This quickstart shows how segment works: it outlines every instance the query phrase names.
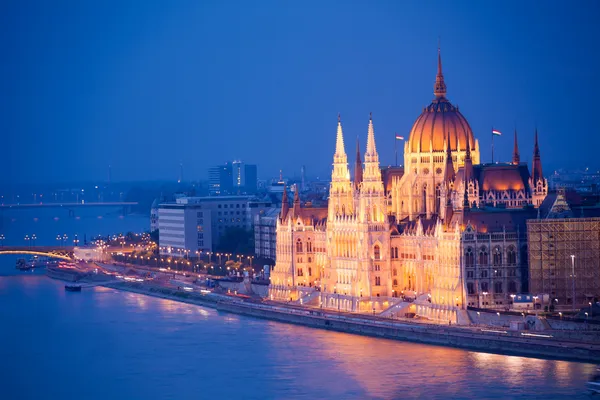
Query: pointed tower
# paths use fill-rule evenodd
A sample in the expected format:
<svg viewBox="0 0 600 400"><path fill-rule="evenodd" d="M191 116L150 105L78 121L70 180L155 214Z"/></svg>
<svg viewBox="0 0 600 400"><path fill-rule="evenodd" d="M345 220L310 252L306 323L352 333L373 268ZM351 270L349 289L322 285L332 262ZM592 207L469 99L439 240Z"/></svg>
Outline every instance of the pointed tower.
<svg viewBox="0 0 600 400"><path fill-rule="evenodd" d="M538 141L538 132L536 127L535 134L534 145L534 149L532 163L532 174L533 182L537 184L538 180L543 180L543 175L542 168L541 159Z"/></svg>
<svg viewBox="0 0 600 400"><path fill-rule="evenodd" d="M356 189L359 189L360 183L362 182L363 178L363 169L360 151L359 146L359 140L357 136L356 147L356 156L354 172L354 184Z"/></svg>
<svg viewBox="0 0 600 400"><path fill-rule="evenodd" d="M467 139L465 154L464 167L464 175L465 185L473 179L473 165L471 157L470 145L470 141Z"/></svg>
<svg viewBox="0 0 600 400"><path fill-rule="evenodd" d="M284 188L282 198L282 202L280 218L282 222L283 221L285 220L289 210L289 205L287 193L287 189L284 183Z"/></svg>
<svg viewBox="0 0 600 400"><path fill-rule="evenodd" d="M387 214L383 184L382 180L378 154L376 148L372 115L370 114L368 129L367 147L366 149L362 183L360 189L360 199L361 215L362 221L382 222L386 221L386 214Z"/></svg>
<svg viewBox="0 0 600 400"><path fill-rule="evenodd" d="M338 113L338 122L336 138L336 148L334 156L334 162L333 164L334 168L332 174L332 182L344 182L350 180L350 176L348 168L347 160L347 156L345 152L343 134L340 115Z"/></svg>
<svg viewBox="0 0 600 400"><path fill-rule="evenodd" d="M450 134L449 132L446 140L447 144L446 153L446 162L444 174L444 181L447 187L454 182L455 178L455 172L453 164L451 148L450 139Z"/></svg>
<svg viewBox="0 0 600 400"><path fill-rule="evenodd" d="M446 94L446 87L443 75L442 70L441 51L438 45L438 62L436 78L434 88L434 93L435 97L439 99L441 98L445 98Z"/></svg>
<svg viewBox="0 0 600 400"><path fill-rule="evenodd" d="M369 122L368 131L367 146L365 154L365 159L363 175L363 182L377 182L381 183L381 172L379 164L379 159L376 147L372 117L371 113Z"/></svg>
<svg viewBox="0 0 600 400"><path fill-rule="evenodd" d="M519 165L520 161L520 156L518 146L517 131L515 127L514 136L514 146L512 159L512 163L515 165Z"/></svg>
<svg viewBox="0 0 600 400"><path fill-rule="evenodd" d="M333 163L333 168L330 187L328 209L328 221L332 221L336 216L354 214L353 184L350 179L350 175L348 167L347 156L345 152L343 134L340 115L338 113L338 123L336 137L336 146Z"/></svg>
<svg viewBox="0 0 600 400"><path fill-rule="evenodd" d="M294 217L296 217L300 215L300 210L301 206L300 205L299 190L297 184L295 187L293 206Z"/></svg>

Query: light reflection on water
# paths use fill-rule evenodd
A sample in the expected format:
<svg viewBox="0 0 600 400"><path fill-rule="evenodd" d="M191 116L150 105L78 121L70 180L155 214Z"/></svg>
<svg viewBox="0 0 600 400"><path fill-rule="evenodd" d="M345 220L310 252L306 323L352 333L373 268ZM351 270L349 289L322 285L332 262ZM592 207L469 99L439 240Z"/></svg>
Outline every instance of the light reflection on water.
<svg viewBox="0 0 600 400"><path fill-rule="evenodd" d="M489 354L351 335L249 318L177 302L103 288L85 289L80 293L65 293L63 283L40 276L14 277L0 277L0 320L10 329L0 329L0 343L11 344L0 348L0 359L13 361L0 364L0 375L5 383L0 393L20 393L22 398L44 398L69 397L72 392L84 398L292 398L471 398L585 398L584 385L594 365Z"/></svg>

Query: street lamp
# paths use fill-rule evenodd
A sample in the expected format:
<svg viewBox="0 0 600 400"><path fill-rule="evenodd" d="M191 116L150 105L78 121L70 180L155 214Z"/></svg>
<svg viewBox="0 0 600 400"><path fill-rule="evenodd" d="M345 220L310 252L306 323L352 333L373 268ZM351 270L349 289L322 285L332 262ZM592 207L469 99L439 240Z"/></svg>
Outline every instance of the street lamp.
<svg viewBox="0 0 600 400"><path fill-rule="evenodd" d="M30 248L30 239L29 235L25 235L24 239L26 243L28 248Z"/></svg>
<svg viewBox="0 0 600 400"><path fill-rule="evenodd" d="M575 309L575 278L574 265L575 255L571 254L573 255L570 255L572 263L572 307L574 311Z"/></svg>
<svg viewBox="0 0 600 400"><path fill-rule="evenodd" d="M482 292L482 293L484 297L484 308L486 308L488 307L485 307L486 305L487 300L486 295L487 297L488 293L489 292L486 291Z"/></svg>
<svg viewBox="0 0 600 400"><path fill-rule="evenodd" d="M35 246L35 242L37 238L36 234L32 234L31 240L32 242L32 246Z"/></svg>
<svg viewBox="0 0 600 400"><path fill-rule="evenodd" d="M4 234L0 234L0 247L1 247L5 246L3 245L5 238Z"/></svg>
<svg viewBox="0 0 600 400"><path fill-rule="evenodd" d="M510 296L512 300L513 307L514 309L514 300L516 296L515 294L510 294Z"/></svg>
<svg viewBox="0 0 600 400"><path fill-rule="evenodd" d="M74 247L77 247L79 243L78 235L76 233L73 241Z"/></svg>

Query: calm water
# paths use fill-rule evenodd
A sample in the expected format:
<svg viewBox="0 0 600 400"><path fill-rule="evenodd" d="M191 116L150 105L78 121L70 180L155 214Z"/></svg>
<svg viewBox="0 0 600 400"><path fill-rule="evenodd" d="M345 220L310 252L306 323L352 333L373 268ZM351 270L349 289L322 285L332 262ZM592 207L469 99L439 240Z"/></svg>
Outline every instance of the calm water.
<svg viewBox="0 0 600 400"><path fill-rule="evenodd" d="M80 293L66 293L62 283L38 274L18 272L14 267L14 257L0 255L0 399L103 398L210 398L271 399L299 397L308 399L337 398L349 399L438 398L498 399L511 398L587 398L584 388L587 377L593 372L594 365L478 353L455 349L376 339L318 330L237 316L195 306L102 288L86 289Z"/></svg>

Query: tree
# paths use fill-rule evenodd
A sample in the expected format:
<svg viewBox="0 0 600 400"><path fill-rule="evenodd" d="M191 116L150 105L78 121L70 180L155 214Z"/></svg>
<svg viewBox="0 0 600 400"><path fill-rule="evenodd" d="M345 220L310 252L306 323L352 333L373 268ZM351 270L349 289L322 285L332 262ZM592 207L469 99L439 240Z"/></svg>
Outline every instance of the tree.
<svg viewBox="0 0 600 400"><path fill-rule="evenodd" d="M254 254L254 237L253 232L241 228L231 227L226 229L224 233L220 238L220 242L217 248L217 252L222 252L236 254Z"/></svg>

